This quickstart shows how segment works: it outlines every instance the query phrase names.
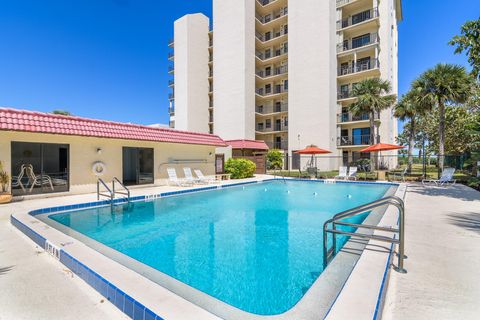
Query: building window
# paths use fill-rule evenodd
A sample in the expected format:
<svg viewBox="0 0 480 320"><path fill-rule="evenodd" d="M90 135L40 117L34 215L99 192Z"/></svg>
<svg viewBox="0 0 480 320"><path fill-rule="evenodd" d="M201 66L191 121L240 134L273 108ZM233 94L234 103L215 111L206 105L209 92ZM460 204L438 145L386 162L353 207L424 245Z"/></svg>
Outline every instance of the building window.
<svg viewBox="0 0 480 320"><path fill-rule="evenodd" d="M12 142L11 146L11 150L12 165L11 169L12 175L12 195L18 195L63 192L69 191L69 145L63 144L52 144L20 142Z"/></svg>
<svg viewBox="0 0 480 320"><path fill-rule="evenodd" d="M265 128L271 128L271 119L266 119L265 122Z"/></svg>

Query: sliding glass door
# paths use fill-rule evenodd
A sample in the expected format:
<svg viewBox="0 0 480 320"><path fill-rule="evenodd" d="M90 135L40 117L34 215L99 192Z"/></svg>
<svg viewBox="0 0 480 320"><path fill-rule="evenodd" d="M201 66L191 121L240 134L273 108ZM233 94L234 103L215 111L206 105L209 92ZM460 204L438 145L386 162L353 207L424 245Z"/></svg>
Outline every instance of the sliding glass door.
<svg viewBox="0 0 480 320"><path fill-rule="evenodd" d="M30 142L12 142L11 147L12 171L12 191L13 195L21 195L69 191L69 145L63 144L29 143Z"/></svg>
<svg viewBox="0 0 480 320"><path fill-rule="evenodd" d="M137 148L123 147L123 183L127 185L154 184L154 149L148 148Z"/></svg>

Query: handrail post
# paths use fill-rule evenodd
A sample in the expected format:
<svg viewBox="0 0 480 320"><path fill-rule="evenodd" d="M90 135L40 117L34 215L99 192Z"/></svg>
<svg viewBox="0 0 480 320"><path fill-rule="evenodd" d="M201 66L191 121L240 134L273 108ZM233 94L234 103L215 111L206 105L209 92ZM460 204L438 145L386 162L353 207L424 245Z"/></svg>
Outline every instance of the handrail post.
<svg viewBox="0 0 480 320"><path fill-rule="evenodd" d="M100 182L97 178L97 201L101 200L100 199Z"/></svg>

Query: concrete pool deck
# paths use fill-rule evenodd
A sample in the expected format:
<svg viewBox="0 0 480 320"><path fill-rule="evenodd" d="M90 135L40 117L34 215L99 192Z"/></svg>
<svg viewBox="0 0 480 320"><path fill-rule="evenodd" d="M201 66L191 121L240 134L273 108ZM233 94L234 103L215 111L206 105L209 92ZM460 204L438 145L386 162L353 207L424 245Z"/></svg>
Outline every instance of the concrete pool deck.
<svg viewBox="0 0 480 320"><path fill-rule="evenodd" d="M406 252L408 259L404 261L408 274L391 273L383 315L383 319L465 319L479 319L480 283L480 192L461 185L445 187L424 187L420 185L411 185L408 190L406 202L407 217L406 224Z"/></svg>
<svg viewBox="0 0 480 320"><path fill-rule="evenodd" d="M446 188L426 188L414 185L410 188L407 197L407 254L406 267L409 273L402 275L392 272L383 316L388 319L398 319L431 318L432 311L428 308L422 313L423 301L433 301L436 296L443 298L448 295L450 304L442 305L443 300L434 300L440 305L430 304L430 308L436 308L436 318L472 318L476 300L480 297L476 279L480 265L480 253L475 251L475 243L480 237L479 227L480 219L480 193L462 186L457 186ZM46 254L30 240L9 223L10 214L28 209L33 201L39 206L52 206L52 199L37 199L0 206L0 319L126 319L124 315L94 290L76 276L72 276L65 267ZM96 195L89 194L80 196L64 196L55 198L54 205L93 201ZM132 189L132 195L169 191L179 188L161 187ZM463 273L459 276L444 264L438 264L438 273L434 276L435 259L448 262ZM443 281L447 279L458 281L460 276L461 284L467 285L467 291L463 285L458 286L458 295L450 286L452 281ZM459 229L440 234L434 233L437 229L443 231L442 224ZM427 243L425 236L439 237L439 242ZM455 243L452 249L456 252L449 257L444 251ZM425 271L430 273L429 282L422 280ZM468 266L453 264L455 261L468 261ZM442 219L433 219L435 210ZM404 299L416 294L420 297L415 299ZM433 232L426 231L426 225L431 225ZM423 245L429 245L428 250L420 249ZM443 221L438 227L437 220ZM357 314L358 319L364 318Z"/></svg>

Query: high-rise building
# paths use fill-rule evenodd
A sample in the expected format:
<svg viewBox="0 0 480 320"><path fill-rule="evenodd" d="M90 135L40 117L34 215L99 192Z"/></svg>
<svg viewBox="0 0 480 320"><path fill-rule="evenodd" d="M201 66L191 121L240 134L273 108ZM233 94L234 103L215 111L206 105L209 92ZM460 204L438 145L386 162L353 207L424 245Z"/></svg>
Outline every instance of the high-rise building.
<svg viewBox="0 0 480 320"><path fill-rule="evenodd" d="M358 151L373 143L370 139L369 115L353 116L347 107L356 99L352 94L352 87L363 79L377 77L391 81L393 93L397 93L398 71L398 39L397 24L402 18L401 0L213 0L213 32L207 17L201 14L188 15L175 22L175 37L171 44L175 51L171 56L174 61L174 80L171 84L176 94L171 96L171 123L176 129L215 133L227 140L238 139L253 139L265 141L269 147L283 150L290 153L311 144L333 151L335 156L327 166L334 167L341 162L349 163L363 156ZM374 117L383 143L394 143L397 135L397 122L391 108Z"/></svg>

